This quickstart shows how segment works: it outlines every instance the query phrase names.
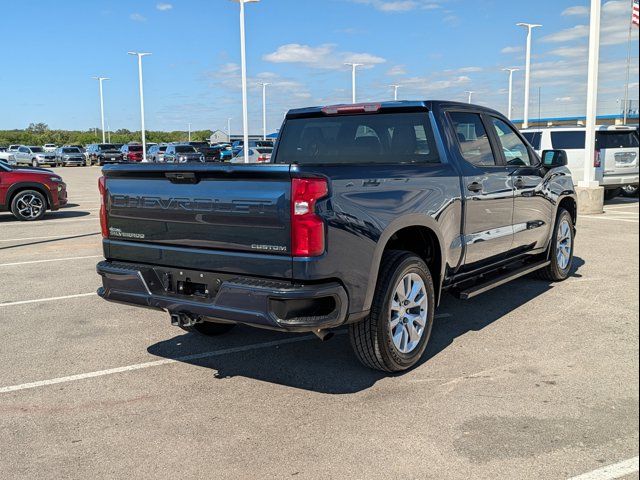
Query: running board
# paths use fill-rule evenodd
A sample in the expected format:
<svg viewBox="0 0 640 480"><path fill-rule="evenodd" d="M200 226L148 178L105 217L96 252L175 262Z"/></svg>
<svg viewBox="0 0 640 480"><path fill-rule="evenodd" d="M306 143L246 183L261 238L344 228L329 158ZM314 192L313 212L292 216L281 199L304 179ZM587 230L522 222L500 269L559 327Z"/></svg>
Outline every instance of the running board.
<svg viewBox="0 0 640 480"><path fill-rule="evenodd" d="M534 264L525 266L519 269L510 272L503 276L495 278L488 282L481 284L460 292L459 297L464 300L470 299L488 291L543 268L547 267L551 262L547 260Z"/></svg>

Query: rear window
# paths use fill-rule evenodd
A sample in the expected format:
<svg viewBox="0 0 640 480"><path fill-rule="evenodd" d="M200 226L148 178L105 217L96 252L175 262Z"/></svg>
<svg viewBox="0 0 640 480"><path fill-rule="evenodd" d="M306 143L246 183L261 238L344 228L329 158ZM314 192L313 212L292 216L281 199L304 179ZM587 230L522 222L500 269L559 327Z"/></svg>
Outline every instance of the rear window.
<svg viewBox="0 0 640 480"><path fill-rule="evenodd" d="M440 163L428 116L424 113L409 113L407 114L383 114L340 116L313 118L290 119L285 122L281 135L275 163L318 164L359 164Z"/></svg>
<svg viewBox="0 0 640 480"><path fill-rule="evenodd" d="M551 131L551 140L553 149L569 150L574 149L585 149L586 135L585 131Z"/></svg>
<svg viewBox="0 0 640 480"><path fill-rule="evenodd" d="M36 153L40 153L44 152L44 149L41 147L30 147L31 152Z"/></svg>
<svg viewBox="0 0 640 480"><path fill-rule="evenodd" d="M273 152L273 148L259 148L255 149L259 154L270 154Z"/></svg>
<svg viewBox="0 0 640 480"><path fill-rule="evenodd" d="M639 148L639 138L637 132L632 130L626 131L600 131L596 133L596 142L597 148L603 149L626 148Z"/></svg>
<svg viewBox="0 0 640 480"><path fill-rule="evenodd" d="M130 145L127 149L131 152L142 152L143 148L141 145Z"/></svg>
<svg viewBox="0 0 640 480"><path fill-rule="evenodd" d="M167 150L167 146L161 146L157 149L161 152L165 152Z"/></svg>
<svg viewBox="0 0 640 480"><path fill-rule="evenodd" d="M69 147L67 148L63 148L62 151L64 153L81 153L79 149L76 147Z"/></svg>
<svg viewBox="0 0 640 480"><path fill-rule="evenodd" d="M111 144L101 144L97 147L101 150L113 150L118 148L115 145Z"/></svg>
<svg viewBox="0 0 640 480"><path fill-rule="evenodd" d="M539 150L541 145L542 132L521 132L522 134L529 143L534 149L535 150Z"/></svg>

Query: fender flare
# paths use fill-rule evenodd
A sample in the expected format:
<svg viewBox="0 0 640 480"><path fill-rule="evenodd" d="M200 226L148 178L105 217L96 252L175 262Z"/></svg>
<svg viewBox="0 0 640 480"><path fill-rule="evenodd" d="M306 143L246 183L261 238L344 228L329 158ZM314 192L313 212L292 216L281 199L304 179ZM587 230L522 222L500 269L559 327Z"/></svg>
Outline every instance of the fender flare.
<svg viewBox="0 0 640 480"><path fill-rule="evenodd" d="M53 208L54 203L53 201L53 197L49 189L43 184L38 183L34 182L22 182L11 185L8 189L6 194L7 204L7 209L10 210L14 194L19 190L32 189L37 191L44 195L48 203L47 208L49 209Z"/></svg>
<svg viewBox="0 0 640 480"><path fill-rule="evenodd" d="M436 298L440 299L446 267L446 258L443 246L443 239L437 221L431 217L421 214L410 214L395 220L389 224L379 237L371 261L372 266L370 272L363 307L367 312L371 307L376 286L383 253L387 244L393 235L404 228L411 227L425 227L432 231L436 236L440 250L441 266L441 271L439 272L439 284L434 286L436 291Z"/></svg>

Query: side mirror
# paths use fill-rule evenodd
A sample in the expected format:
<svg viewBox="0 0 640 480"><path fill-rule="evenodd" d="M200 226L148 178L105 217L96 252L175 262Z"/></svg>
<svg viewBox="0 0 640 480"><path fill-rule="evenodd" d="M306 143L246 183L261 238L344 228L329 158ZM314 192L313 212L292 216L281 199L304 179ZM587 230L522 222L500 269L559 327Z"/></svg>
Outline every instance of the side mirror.
<svg viewBox="0 0 640 480"><path fill-rule="evenodd" d="M548 168L555 168L569 165L566 151L562 150L546 150L542 152L542 161L544 166Z"/></svg>

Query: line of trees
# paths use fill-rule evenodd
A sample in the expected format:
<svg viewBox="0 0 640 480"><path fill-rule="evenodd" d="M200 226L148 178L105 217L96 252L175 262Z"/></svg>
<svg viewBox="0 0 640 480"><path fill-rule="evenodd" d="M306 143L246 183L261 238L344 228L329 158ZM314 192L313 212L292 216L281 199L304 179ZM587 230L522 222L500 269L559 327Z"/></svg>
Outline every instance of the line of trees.
<svg viewBox="0 0 640 480"><path fill-rule="evenodd" d="M102 142L102 133L100 129L93 129L85 131L51 130L46 123L32 123L26 129L6 130L0 130L0 146L6 146L11 144L30 145L43 145L47 143L53 143L57 145L74 144L84 145ZM188 132L182 131L165 132L161 131L146 131L146 138L147 142L161 143L166 142L188 141ZM120 129L110 133L110 139L112 143L141 142L141 131L130 131L126 129ZM192 131L191 136L192 141L208 141L212 133L210 130Z"/></svg>

